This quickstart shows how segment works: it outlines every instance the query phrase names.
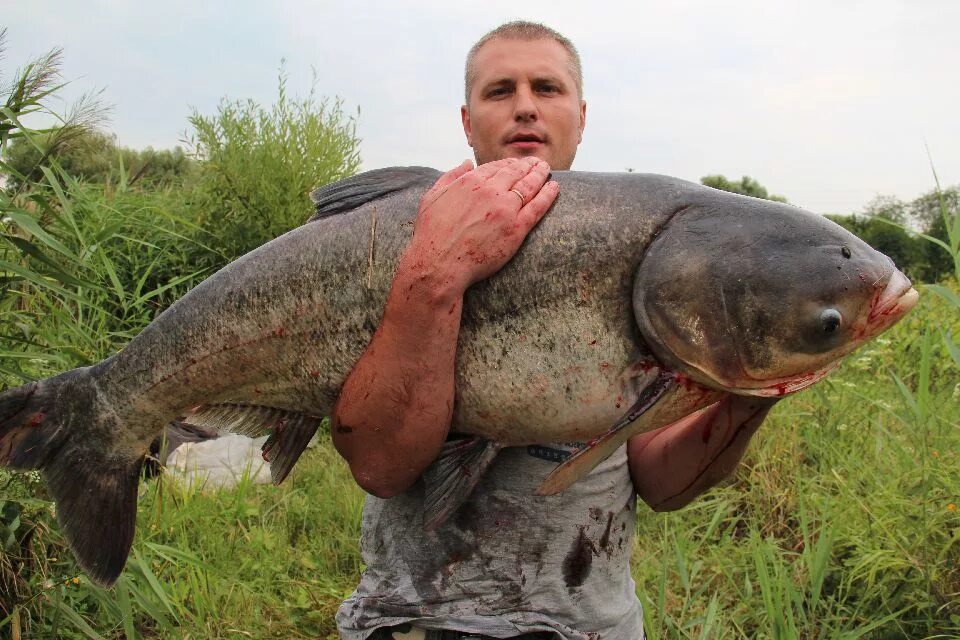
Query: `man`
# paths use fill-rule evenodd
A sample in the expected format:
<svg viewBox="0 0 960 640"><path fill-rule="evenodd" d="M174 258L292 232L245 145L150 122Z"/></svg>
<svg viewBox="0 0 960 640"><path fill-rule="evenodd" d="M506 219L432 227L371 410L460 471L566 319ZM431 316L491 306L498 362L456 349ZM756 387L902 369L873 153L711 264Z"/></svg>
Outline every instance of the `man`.
<svg viewBox="0 0 960 640"><path fill-rule="evenodd" d="M465 70L466 103L461 109L463 128L479 167L466 162L444 175L422 199L412 239L400 261L379 329L345 383L333 416L334 442L360 485L370 494L364 508L361 547L366 568L356 592L341 606L337 618L342 638L542 638L635 640L642 637L642 614L629 569L637 494L655 509L679 508L732 471L757 425L714 408L654 432L635 437L585 478L557 496L535 497L536 486L580 443L508 448L500 452L466 504L438 531L424 531L422 471L437 457L448 435L455 397L454 368L463 297L468 286L492 275L509 260L558 195L558 185L548 179L550 169L570 169L584 128L586 112L578 53L568 39L539 24L514 21L487 34L469 52Z"/></svg>

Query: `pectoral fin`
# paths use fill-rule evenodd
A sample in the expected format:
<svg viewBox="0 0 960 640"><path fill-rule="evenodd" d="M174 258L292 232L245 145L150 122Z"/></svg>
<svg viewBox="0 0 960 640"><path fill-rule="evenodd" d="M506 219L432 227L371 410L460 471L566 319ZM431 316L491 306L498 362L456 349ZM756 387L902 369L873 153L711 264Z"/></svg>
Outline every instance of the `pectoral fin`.
<svg viewBox="0 0 960 640"><path fill-rule="evenodd" d="M536 495L552 495L562 491L586 475L631 437L665 426L721 399L725 393L685 381L681 382L673 372L661 371L641 392L637 400L626 413L603 435L590 441L554 470L538 488Z"/></svg>
<svg viewBox="0 0 960 640"><path fill-rule="evenodd" d="M429 531L437 529L467 500L486 470L501 448L497 443L478 437L447 440L438 458L423 474L424 486L424 528Z"/></svg>

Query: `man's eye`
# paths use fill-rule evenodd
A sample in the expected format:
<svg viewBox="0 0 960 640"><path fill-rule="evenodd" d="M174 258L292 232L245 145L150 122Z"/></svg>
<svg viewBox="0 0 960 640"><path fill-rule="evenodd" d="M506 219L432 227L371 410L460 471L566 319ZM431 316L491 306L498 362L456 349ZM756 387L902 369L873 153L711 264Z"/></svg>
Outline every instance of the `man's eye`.
<svg viewBox="0 0 960 640"><path fill-rule="evenodd" d="M509 89L505 87L500 87L492 89L487 93L488 97L500 97L509 94Z"/></svg>
<svg viewBox="0 0 960 640"><path fill-rule="evenodd" d="M538 90L542 93L559 93L559 88L555 85L541 85Z"/></svg>

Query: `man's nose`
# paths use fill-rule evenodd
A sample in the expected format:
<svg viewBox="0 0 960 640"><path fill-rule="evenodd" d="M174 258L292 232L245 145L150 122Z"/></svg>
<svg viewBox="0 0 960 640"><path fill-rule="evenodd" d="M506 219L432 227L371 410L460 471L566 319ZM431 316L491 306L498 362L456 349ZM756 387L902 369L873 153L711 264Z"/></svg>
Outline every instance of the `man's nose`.
<svg viewBox="0 0 960 640"><path fill-rule="evenodd" d="M532 90L528 87L520 86L516 91L515 95L514 116L516 121L523 122L536 121L538 118L538 111L536 102Z"/></svg>

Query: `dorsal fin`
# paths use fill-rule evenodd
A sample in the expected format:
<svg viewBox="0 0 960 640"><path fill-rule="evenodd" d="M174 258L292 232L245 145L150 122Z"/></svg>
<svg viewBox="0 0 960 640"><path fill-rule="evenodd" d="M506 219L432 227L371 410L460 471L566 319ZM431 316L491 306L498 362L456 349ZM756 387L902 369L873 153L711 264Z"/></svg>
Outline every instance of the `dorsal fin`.
<svg viewBox="0 0 960 640"><path fill-rule="evenodd" d="M369 171L319 188L311 192L311 198L315 204L315 212L306 222L310 222L354 209L364 204L402 190L417 186L428 188L434 184L440 175L439 171L426 167L391 167Z"/></svg>

